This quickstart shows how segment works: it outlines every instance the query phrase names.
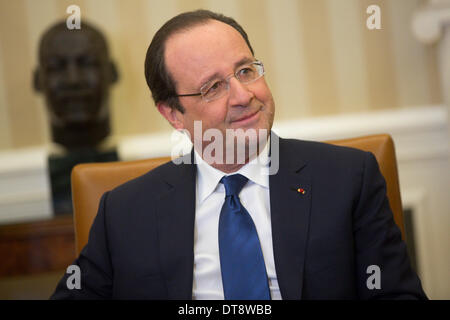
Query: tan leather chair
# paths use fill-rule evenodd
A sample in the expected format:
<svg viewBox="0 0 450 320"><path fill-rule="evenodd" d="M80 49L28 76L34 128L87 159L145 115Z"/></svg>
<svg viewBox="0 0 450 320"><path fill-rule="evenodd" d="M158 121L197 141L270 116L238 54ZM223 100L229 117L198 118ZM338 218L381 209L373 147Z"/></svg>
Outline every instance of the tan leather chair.
<svg viewBox="0 0 450 320"><path fill-rule="evenodd" d="M82 164L75 166L72 172L72 188L76 242L76 249L78 255L87 242L90 228L96 215L100 199L103 193L125 182L141 175L170 160L168 157L144 160L117 162ZM329 143L357 148L366 151L370 151L375 155L387 184L387 192L394 218L401 231L404 239L403 214L399 187L396 158L393 141L389 135L382 134L342 140L328 141Z"/></svg>

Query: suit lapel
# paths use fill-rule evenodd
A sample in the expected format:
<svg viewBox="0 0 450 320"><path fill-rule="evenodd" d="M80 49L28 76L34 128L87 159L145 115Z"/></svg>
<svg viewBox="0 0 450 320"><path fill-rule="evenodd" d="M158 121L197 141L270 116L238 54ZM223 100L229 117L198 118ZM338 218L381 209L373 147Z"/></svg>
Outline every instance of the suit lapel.
<svg viewBox="0 0 450 320"><path fill-rule="evenodd" d="M278 282L283 299L300 299L302 295L304 265L309 223L311 196L312 192L311 177L306 162L299 160L300 155L289 149L288 141L280 139L279 150L279 157L280 163L278 173L269 177L270 189L270 198L273 244L275 264ZM298 191L299 187L303 189L304 193Z"/></svg>
<svg viewBox="0 0 450 320"><path fill-rule="evenodd" d="M194 232L195 210L195 186L196 166L193 164L181 164L175 166L175 170L168 170L173 174L165 180L169 185L169 190L162 195L156 205L156 209L158 222L158 233L160 249L160 258L163 272L167 287L169 299L181 299L185 300L192 299L193 270L194 258Z"/></svg>
<svg viewBox="0 0 450 320"><path fill-rule="evenodd" d="M309 222L311 196L312 190L310 173L304 161L292 159L293 152L289 148L288 141L279 138L279 169L277 173L269 176L273 248L278 282L283 299L300 299L302 292L304 264ZM194 252L195 201L196 197L195 183L196 179L196 164L179 164L175 170L169 170L171 174L166 181L169 186L169 190L162 194L156 206L161 263L168 291L168 299L192 300ZM298 188L303 188L305 193L296 192ZM193 152L189 156L193 162ZM278 136L272 140L276 141Z"/></svg>

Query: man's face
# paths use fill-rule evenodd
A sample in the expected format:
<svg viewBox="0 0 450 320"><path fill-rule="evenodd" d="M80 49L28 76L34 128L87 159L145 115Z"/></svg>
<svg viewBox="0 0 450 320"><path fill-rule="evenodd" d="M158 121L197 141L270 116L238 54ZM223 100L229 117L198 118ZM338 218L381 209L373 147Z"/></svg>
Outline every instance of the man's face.
<svg viewBox="0 0 450 320"><path fill-rule="evenodd" d="M59 30L49 40L45 42L45 46L42 50L40 72L40 80L41 88L45 94L51 117L52 124L58 126L91 125L106 117L108 113L104 101L107 97L107 92L110 82L108 71L108 59L105 48L94 33L89 30L83 31Z"/></svg>
<svg viewBox="0 0 450 320"><path fill-rule="evenodd" d="M206 24L199 25L170 37L166 43L165 52L165 58L166 66L176 85L178 94L197 93L204 84L212 77L222 79L234 73L238 67L255 60L245 41L238 31L226 24L215 20L212 20ZM266 129L268 133L272 126L274 115L274 102L270 91L263 76L251 84L241 84L234 76L229 79L229 91L222 97L216 100L208 102L204 101L201 96L180 97L180 103L185 109L184 113L174 110L174 117L169 120L176 129L186 129L194 139L194 121L202 120L202 137L204 131L211 128L216 128L222 133L225 140L227 129L256 129Z"/></svg>

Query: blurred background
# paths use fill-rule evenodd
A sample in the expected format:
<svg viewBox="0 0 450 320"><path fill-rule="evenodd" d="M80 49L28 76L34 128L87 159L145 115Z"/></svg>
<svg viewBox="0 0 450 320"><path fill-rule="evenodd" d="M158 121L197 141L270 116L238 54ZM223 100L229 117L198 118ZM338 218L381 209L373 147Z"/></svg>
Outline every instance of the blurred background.
<svg viewBox="0 0 450 320"><path fill-rule="evenodd" d="M247 31L257 58L264 62L267 79L277 106L274 129L282 136L316 140L334 139L385 132L392 135L396 144L403 203L405 210L410 253L428 296L434 299L450 299L450 204L448 199L449 181L448 100L450 64L450 29L444 27L449 21L450 1L402 0L165 0L69 0L0 0L0 229L0 299L47 299L73 256L71 217L64 219L52 215L46 163L46 157L51 140L45 99L33 90L33 71L38 65L37 47L43 32L56 21L68 18L67 7L74 4L81 8L81 20L86 19L105 34L112 58L119 69L120 79L111 90L110 99L112 135L116 142L122 160L135 159L170 154L170 127L156 110L144 77L144 57L153 35L164 22L183 11L205 8L234 17ZM371 15L365 11L372 4L378 5L381 13L381 29L370 30L365 23ZM436 25L440 31L437 36L431 27Z"/></svg>

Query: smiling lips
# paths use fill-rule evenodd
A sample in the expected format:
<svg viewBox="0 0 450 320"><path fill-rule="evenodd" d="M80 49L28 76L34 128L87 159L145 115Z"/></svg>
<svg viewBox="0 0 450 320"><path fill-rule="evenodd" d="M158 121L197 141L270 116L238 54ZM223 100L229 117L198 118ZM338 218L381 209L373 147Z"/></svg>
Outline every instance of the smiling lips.
<svg viewBox="0 0 450 320"><path fill-rule="evenodd" d="M258 110L250 114L244 116L232 121L232 123L240 122L244 122L245 121L250 120L256 115L257 115L260 110L259 108Z"/></svg>

